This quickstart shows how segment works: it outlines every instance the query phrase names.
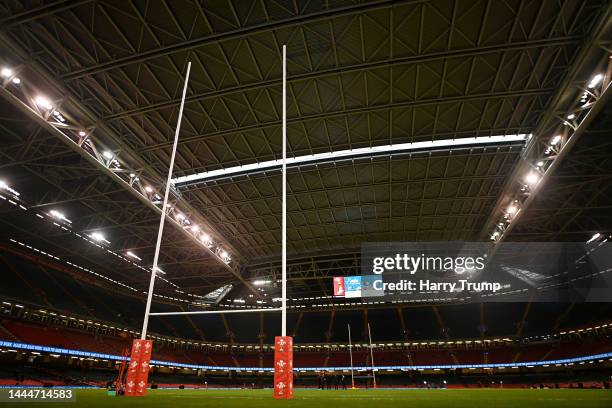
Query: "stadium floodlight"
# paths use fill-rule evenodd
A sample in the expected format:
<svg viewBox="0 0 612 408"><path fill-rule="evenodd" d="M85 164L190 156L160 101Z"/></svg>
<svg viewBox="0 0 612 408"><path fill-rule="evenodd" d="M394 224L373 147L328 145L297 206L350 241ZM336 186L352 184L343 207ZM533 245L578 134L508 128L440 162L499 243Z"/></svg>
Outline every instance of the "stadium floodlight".
<svg viewBox="0 0 612 408"><path fill-rule="evenodd" d="M591 89L596 87L603 79L603 74L596 74L591 80L588 85L588 89L589 87Z"/></svg>
<svg viewBox="0 0 612 408"><path fill-rule="evenodd" d="M231 258L228 252L224 250L223 249L220 253L220 255L223 261L227 264L231 261Z"/></svg>
<svg viewBox="0 0 612 408"><path fill-rule="evenodd" d="M139 261L142 261L142 259L136 255L136 254L131 251L128 251L127 250L126 255Z"/></svg>
<svg viewBox="0 0 612 408"><path fill-rule="evenodd" d="M56 210L52 210L50 211L49 212L49 216L50 215L54 218L64 221L68 223L72 223L71 220L67 219L65 215L62 213Z"/></svg>
<svg viewBox="0 0 612 408"><path fill-rule="evenodd" d="M561 135L557 135L553 137L550 143L551 146L556 146L561 140Z"/></svg>
<svg viewBox="0 0 612 408"><path fill-rule="evenodd" d="M78 132L78 135L82 137L86 136L86 132L82 130Z"/></svg>
<svg viewBox="0 0 612 408"><path fill-rule="evenodd" d="M544 165L544 161L538 161L536 164L537 167L543 167Z"/></svg>
<svg viewBox="0 0 612 408"><path fill-rule="evenodd" d="M253 285L259 286L268 285L272 283L272 281L270 280L255 280L254 282L253 280Z"/></svg>
<svg viewBox="0 0 612 408"><path fill-rule="evenodd" d="M517 213L518 209L515 205L511 205L506 209L507 214L512 215Z"/></svg>
<svg viewBox="0 0 612 408"><path fill-rule="evenodd" d="M151 193L153 192L153 188L149 186L145 186L145 188L144 188L146 192Z"/></svg>
<svg viewBox="0 0 612 408"><path fill-rule="evenodd" d="M190 228L193 233L197 233L199 230L199 226L198 226L194 224L194 226L193 224Z"/></svg>
<svg viewBox="0 0 612 408"><path fill-rule="evenodd" d="M506 135L474 137L426 141L377 146L343 150L286 158L286 167L338 161L387 155L402 154L418 151L428 151L476 146L498 145L502 143L510 143L525 142L531 136L527 134L512 134ZM176 185L183 185L221 178L228 176L261 172L281 168L283 160L279 159L231 167L188 175L172 179L172 183Z"/></svg>
<svg viewBox="0 0 612 408"><path fill-rule="evenodd" d="M528 185L532 185L537 184L538 180L539 182L540 177L537 173L533 172L531 172L525 177L525 181L526 181Z"/></svg>
<svg viewBox="0 0 612 408"><path fill-rule="evenodd" d="M49 110L53 109L53 105L47 97L40 95L39 95L34 100L37 106L44 109Z"/></svg>
<svg viewBox="0 0 612 408"><path fill-rule="evenodd" d="M110 243L105 237L102 233L98 232L94 232L89 235L93 240L97 242L101 242Z"/></svg>
<svg viewBox="0 0 612 408"><path fill-rule="evenodd" d="M601 235L598 231L598 233L595 233L587 242L587 243L591 243L595 241L601 237Z"/></svg>
<svg viewBox="0 0 612 408"><path fill-rule="evenodd" d="M19 85L21 83L21 79L17 77L15 77L12 79L12 83L16 85Z"/></svg>
<svg viewBox="0 0 612 408"><path fill-rule="evenodd" d="M103 156L108 159L112 159L114 156L112 152L107 150L103 152Z"/></svg>
<svg viewBox="0 0 612 408"><path fill-rule="evenodd" d="M573 113L572 113L568 115L567 114L567 119L571 120L575 118L577 116Z"/></svg>
<svg viewBox="0 0 612 408"><path fill-rule="evenodd" d="M208 234L202 234L200 237L200 239L206 246L210 248L213 244L213 242L211 238Z"/></svg>
<svg viewBox="0 0 612 408"><path fill-rule="evenodd" d="M5 190L11 193L15 196L19 196L20 194L20 193L10 187L5 181L1 180L0 181L0 190Z"/></svg>
<svg viewBox="0 0 612 408"><path fill-rule="evenodd" d="M180 213L179 212L176 216L176 218L180 221L184 221L186 219L184 214Z"/></svg>
<svg viewBox="0 0 612 408"><path fill-rule="evenodd" d="M1 73L0 71L1 76L7 78L12 76L13 74L13 73L12 69L5 67L3 69L2 67Z"/></svg>

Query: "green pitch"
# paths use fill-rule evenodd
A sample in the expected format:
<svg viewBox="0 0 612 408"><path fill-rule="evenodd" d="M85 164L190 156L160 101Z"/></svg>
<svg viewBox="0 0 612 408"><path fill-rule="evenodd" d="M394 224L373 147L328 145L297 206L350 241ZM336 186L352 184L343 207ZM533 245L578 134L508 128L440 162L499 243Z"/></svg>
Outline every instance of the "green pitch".
<svg viewBox="0 0 612 408"><path fill-rule="evenodd" d="M369 407L401 408L412 407L424 408L433 407L456 408L489 408L578 407L582 408L599 407L612 407L612 390L575 390L487 389L465 390L345 390L296 390L293 400L273 400L271 390L160 390L148 391L147 397L107 397L105 390L76 390L76 403L61 403L62 406L78 408L117 407L160 407L181 408L185 407L212 408L269 408L274 407L303 408L352 408ZM40 407L40 403L31 404L25 403L8 404L2 403L3 407L18 407L35 406ZM52 403L44 406L56 406L61 405Z"/></svg>

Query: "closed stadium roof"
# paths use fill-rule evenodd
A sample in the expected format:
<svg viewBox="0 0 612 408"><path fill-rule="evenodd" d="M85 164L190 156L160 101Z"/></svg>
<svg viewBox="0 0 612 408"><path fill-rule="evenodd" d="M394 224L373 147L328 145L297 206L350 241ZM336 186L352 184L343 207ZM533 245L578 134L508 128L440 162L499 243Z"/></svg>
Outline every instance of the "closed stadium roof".
<svg viewBox="0 0 612 408"><path fill-rule="evenodd" d="M570 118L595 75L605 75L610 51L611 4L604 1L569 0L564 2L419 0L413 1L180 1L83 1L25 2L0 0L0 64L6 68L0 102L0 179L18 193L27 212L7 204L0 219L4 235L143 291L147 285L159 218L159 199L168 165L186 63L193 62L174 175L172 227L166 229L160 261L164 279L157 290L168 297L203 296L230 283L239 288L255 279L276 281L280 262L281 176L273 164L281 157L281 44L288 46L288 151L291 158L318 157L323 159L297 163L288 173L288 240L290 263L290 292L293 297L329 295L329 276L355 274L359 269L360 244L367 241L487 241L527 168L545 157L546 165L560 159L506 236L516 240L586 240L595 233L610 234L611 163L609 95L597 83L576 120ZM575 126L582 138L561 154L544 153L558 144L551 141L563 126ZM64 230L46 218L54 210L71 222ZM462 143L492 136L507 137L495 143ZM424 148L395 151L393 147L410 145Z"/></svg>

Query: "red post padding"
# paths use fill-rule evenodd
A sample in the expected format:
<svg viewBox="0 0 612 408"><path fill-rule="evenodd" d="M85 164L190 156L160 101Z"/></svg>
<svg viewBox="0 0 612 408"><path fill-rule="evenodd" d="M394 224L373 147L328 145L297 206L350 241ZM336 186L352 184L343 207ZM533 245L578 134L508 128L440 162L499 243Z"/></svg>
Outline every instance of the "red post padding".
<svg viewBox="0 0 612 408"><path fill-rule="evenodd" d="M275 336L274 383L274 399L290 399L293 395L293 346L292 337L288 336Z"/></svg>
<svg viewBox="0 0 612 408"><path fill-rule="evenodd" d="M125 388L125 396L144 396L146 393L152 348L152 340L135 340L133 341L129 364L127 372Z"/></svg>

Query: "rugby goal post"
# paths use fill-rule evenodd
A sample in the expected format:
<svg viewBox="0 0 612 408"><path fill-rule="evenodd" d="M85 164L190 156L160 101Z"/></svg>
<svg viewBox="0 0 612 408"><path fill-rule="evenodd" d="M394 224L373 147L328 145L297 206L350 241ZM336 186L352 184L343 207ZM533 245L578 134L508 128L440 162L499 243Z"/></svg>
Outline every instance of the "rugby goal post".
<svg viewBox="0 0 612 408"><path fill-rule="evenodd" d="M180 106L165 190L149 286L141 334L140 338L133 341L126 381L126 396L145 396L151 355L153 346L151 340L146 340L149 318L153 316L237 313L262 312L281 312L281 336L275 336L274 359L274 399L291 399L293 394L293 340L287 333L287 208L286 167L287 133L287 78L286 45L282 45L282 51L282 277L282 281L281 308L269 308L230 310L209 310L178 312L151 312L151 307L163 231L167 210L169 193L179 136L191 66L191 62L188 62L187 69Z"/></svg>

